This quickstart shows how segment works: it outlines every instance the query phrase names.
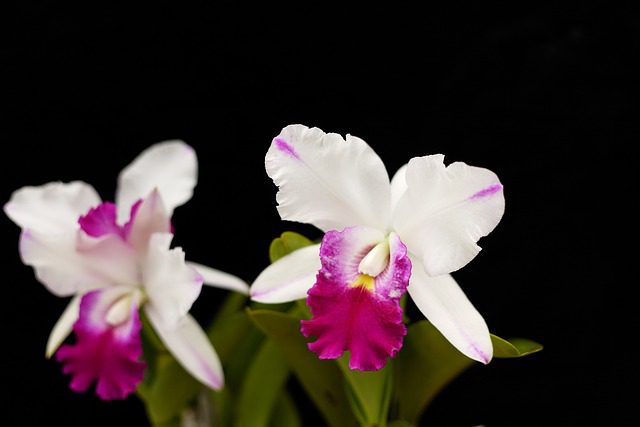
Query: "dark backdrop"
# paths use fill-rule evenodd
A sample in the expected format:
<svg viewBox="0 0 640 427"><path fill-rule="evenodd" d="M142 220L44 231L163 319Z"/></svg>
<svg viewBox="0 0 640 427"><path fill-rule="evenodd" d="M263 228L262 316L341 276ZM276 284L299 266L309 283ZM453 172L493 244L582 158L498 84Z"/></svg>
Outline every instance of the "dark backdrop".
<svg viewBox="0 0 640 427"><path fill-rule="evenodd" d="M637 325L629 293L637 280L621 278L633 269L626 244L635 247L635 230L624 222L634 214L636 177L631 151L638 138L636 85L640 19L627 8L606 3L567 2L549 8L538 2L441 6L442 1L419 9L384 6L326 8L324 1L286 7L193 3L113 6L112 2L66 5L56 1L3 3L0 100L6 112L0 117L2 204L21 186L80 179L93 184L105 199L113 198L117 173L146 146L165 139L182 138L197 150L201 172L194 198L175 213L176 239L191 258L252 280L267 263L267 244L283 230L292 229L319 236L312 228L280 222L275 207L275 188L264 172L263 159L271 139L287 124L299 123L363 137L381 156L392 173L412 156L436 153L495 171L504 183L507 206L503 221L481 244L485 251L455 276L496 334L534 338L547 346L543 353L524 360L498 360L487 367L475 367L438 396L423 421L429 426L537 426L606 425L631 423L632 394L623 387L632 381L633 324ZM2 336L2 425L145 425L144 410L136 399L106 404L90 394L74 395L55 362L43 359L46 337L66 303L47 293L17 256L18 229L5 217L0 218L3 261ZM193 311L205 323L223 292L205 288Z"/></svg>

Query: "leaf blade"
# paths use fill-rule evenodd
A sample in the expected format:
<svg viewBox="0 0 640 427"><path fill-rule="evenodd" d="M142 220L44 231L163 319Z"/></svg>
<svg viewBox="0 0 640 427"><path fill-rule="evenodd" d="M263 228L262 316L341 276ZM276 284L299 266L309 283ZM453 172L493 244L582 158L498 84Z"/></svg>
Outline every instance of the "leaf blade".
<svg viewBox="0 0 640 427"><path fill-rule="evenodd" d="M280 237L274 239L271 243L269 249L269 256L271 263L272 263L292 252L296 250L313 244L312 241L301 234L289 231L284 231Z"/></svg>
<svg viewBox="0 0 640 427"><path fill-rule="evenodd" d="M319 360L316 355L308 350L306 341L299 331L299 319L289 314L264 310L248 310L249 316L255 323L280 349L292 370L311 399L325 418L328 425L338 427L357 425L345 395L343 378L339 368L332 362Z"/></svg>
<svg viewBox="0 0 640 427"><path fill-rule="evenodd" d="M494 350L494 358L517 358L522 357L539 352L543 349L543 346L535 341L523 338L512 338L508 340L499 337L491 333L491 338Z"/></svg>
<svg viewBox="0 0 640 427"><path fill-rule="evenodd" d="M272 341L265 340L252 362L247 372L238 395L237 415L235 427L268 427L271 416L274 412L275 406L287 379L290 371L281 353Z"/></svg>
<svg viewBox="0 0 640 427"><path fill-rule="evenodd" d="M441 389L475 362L466 357L451 345L429 321L424 320L415 323L408 328L403 347L394 363L394 386L399 418L413 424L417 424L421 415L424 410Z"/></svg>
<svg viewBox="0 0 640 427"><path fill-rule="evenodd" d="M391 379L392 369L389 362L383 369L376 371L361 371L351 370L348 366L348 354L338 359L338 364L343 374L352 395L352 400L355 400L353 410L358 416L361 422L367 425L386 426L391 394L390 389L392 385Z"/></svg>

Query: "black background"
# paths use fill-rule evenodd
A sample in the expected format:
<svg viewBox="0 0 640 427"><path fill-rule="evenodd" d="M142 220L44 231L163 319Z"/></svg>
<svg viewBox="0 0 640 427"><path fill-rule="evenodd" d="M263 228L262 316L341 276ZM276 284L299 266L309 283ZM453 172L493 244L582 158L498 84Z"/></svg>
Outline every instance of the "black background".
<svg viewBox="0 0 640 427"><path fill-rule="evenodd" d="M275 207L275 188L264 172L263 157L272 138L287 124L298 123L362 137L379 153L391 174L413 156L444 152L449 161L462 161L496 171L505 186L506 214L497 229L481 242L482 253L455 276L495 333L504 336L525 336L544 343L544 352L524 360L497 360L487 367L475 367L447 388L435 401L422 421L430 426L634 425L634 393L624 387L635 383L632 357L635 341L632 290L638 286L629 254L637 253L633 226L625 224L635 211L637 177L631 152L638 138L637 70L640 18L626 7L605 2L566 2L550 7L538 2L470 5L438 2L416 9L388 5L329 8L325 2L302 2L292 7L206 2L115 6L112 2L86 2L83 6L44 1L3 3L0 99L6 110L0 117L2 203L20 186L81 179L94 185L104 199L113 199L117 173L150 143L173 138L184 139L196 149L200 164L199 183L193 199L175 212L176 243L184 247L189 258L252 280L268 263L267 250L270 240L288 228L319 237L314 228L280 222ZM30 268L22 265L17 252L19 229L6 218L0 219L3 261L2 332L1 425L147 425L140 401L102 403L92 394L74 395L56 363L43 358L46 337L65 304L37 283ZM223 292L206 288L193 310L202 323L208 320Z"/></svg>

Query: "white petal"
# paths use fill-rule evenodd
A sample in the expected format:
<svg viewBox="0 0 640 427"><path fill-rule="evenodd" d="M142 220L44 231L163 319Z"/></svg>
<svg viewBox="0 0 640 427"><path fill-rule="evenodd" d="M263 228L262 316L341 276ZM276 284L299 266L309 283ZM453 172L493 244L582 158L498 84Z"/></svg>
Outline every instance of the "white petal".
<svg viewBox="0 0 640 427"><path fill-rule="evenodd" d="M76 295L68 304L63 313L54 326L47 341L45 357L50 358L64 341L71 332L74 324L79 316L79 312L80 302L82 298L82 295Z"/></svg>
<svg viewBox="0 0 640 427"><path fill-rule="evenodd" d="M203 278L204 284L215 287L235 291L247 295L249 292L249 285L241 279L228 273L218 270L193 262L187 262L187 265L196 270Z"/></svg>
<svg viewBox="0 0 640 427"><path fill-rule="evenodd" d="M319 251L321 244L317 244L299 249L283 257L263 270L251 286L250 293L252 300L265 303L281 303L306 298L308 290L314 285L317 274L321 267Z"/></svg>
<svg viewBox="0 0 640 427"><path fill-rule="evenodd" d="M67 296L99 288L116 285L135 286L139 281L137 271L135 255L130 247L118 236L112 234L94 238L78 231L70 231L56 235L43 234L30 230L24 230L20 239L20 253L24 263L33 267L39 281L45 285L49 291L59 296Z"/></svg>
<svg viewBox="0 0 640 427"><path fill-rule="evenodd" d="M116 194L116 200L118 208L118 219L120 223L124 222L128 219L131 206L139 199L147 197L151 191L157 188L163 198L169 217L175 208L183 204L190 199L197 181L197 158L194 150L182 141L167 141L153 145L145 150L129 165L120 174L118 180L118 188Z"/></svg>
<svg viewBox="0 0 640 427"><path fill-rule="evenodd" d="M163 199L156 188L143 200L134 216L133 221L130 225L130 232L127 239L138 253L145 253L149 246L149 240L154 233L170 233L171 229L171 220L165 208Z"/></svg>
<svg viewBox="0 0 640 427"><path fill-rule="evenodd" d="M204 332L197 322L189 314L182 318L175 328L167 329L154 309L145 305L145 311L155 330L160 338L179 363L195 378L212 389L219 390L224 386L224 377L222 368L219 358Z"/></svg>
<svg viewBox="0 0 640 427"><path fill-rule="evenodd" d="M407 190L395 209L393 221L395 229L411 253L420 257L429 275L434 276L451 272L461 268L474 258L480 250L476 242L495 228L504 213L504 199L501 182L494 173L486 169L469 166L460 162L444 167L444 155L435 155L411 159L406 170Z"/></svg>
<svg viewBox="0 0 640 427"><path fill-rule="evenodd" d="M394 212L397 205L399 201L405 193L407 188L406 179L406 171L409 164L405 164L396 172L391 181L391 212Z"/></svg>
<svg viewBox="0 0 640 427"><path fill-rule="evenodd" d="M143 278L144 288L149 299L148 304L152 306L157 315L157 319L163 322L164 327L171 328L184 316L185 316L200 293L203 281L202 276L194 269L185 263L185 255L181 248L168 249L172 236L168 233L155 233L149 241L149 246L143 268Z"/></svg>
<svg viewBox="0 0 640 427"><path fill-rule="evenodd" d="M384 165L376 153L361 139L347 135L346 141L339 135L331 133L327 134L316 128L311 129L300 125L293 125L285 128L273 141L266 155L265 164L267 173L279 188L277 195L278 210L282 219L312 224L324 231L333 229L340 230L348 226L363 225L384 230L388 227L390 215L390 188L389 179Z"/></svg>
<svg viewBox="0 0 640 427"><path fill-rule="evenodd" d="M442 334L447 340L461 352L470 358L485 364L491 360L493 355L493 349L488 328L483 318L468 299L454 279L448 274L430 278L425 272L423 266L418 260L412 257L412 274L408 291L415 304L425 316Z"/></svg>
<svg viewBox="0 0 640 427"><path fill-rule="evenodd" d="M101 200L94 188L83 182L75 181L68 183L54 182L36 187L24 187L14 192L10 200L4 207L4 211L11 220L24 229L30 229L40 233L53 234L78 229L78 220L80 216L86 214L90 208L95 207L100 204Z"/></svg>

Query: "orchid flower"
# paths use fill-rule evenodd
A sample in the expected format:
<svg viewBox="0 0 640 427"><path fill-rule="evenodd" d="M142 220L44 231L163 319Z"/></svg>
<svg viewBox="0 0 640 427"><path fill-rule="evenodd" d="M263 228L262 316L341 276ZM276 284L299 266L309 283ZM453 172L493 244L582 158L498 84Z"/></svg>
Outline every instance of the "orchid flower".
<svg viewBox="0 0 640 427"><path fill-rule="evenodd" d="M95 382L98 396L106 400L121 399L133 392L142 379L145 364L142 360L140 306L159 337L183 367L202 383L214 389L220 389L224 382L220 361L202 329L188 312L199 295L203 283L246 293L249 287L239 278L198 264L185 262L184 252L179 248L170 249L173 233L171 218L173 210L191 198L197 179L197 159L193 149L181 141L167 141L145 149L119 176L116 203L102 202L93 187L81 181L66 183L55 182L36 187L25 187L15 191L3 210L22 230L19 247L22 261L34 268L36 276L50 292L60 297L74 296L51 332L46 349L47 358L55 353L65 372L72 375L70 386L76 392L84 392ZM76 343L60 346L73 329Z"/></svg>
<svg viewBox="0 0 640 427"><path fill-rule="evenodd" d="M265 158L266 171L279 188L277 195L278 209L281 219L311 224L325 232L322 243L300 249L282 258L264 270L252 285L250 293L253 300L268 303L279 303L307 297L313 319L302 322L301 333L317 338L307 346L323 359L335 359L350 350L349 368L360 370L378 370L401 348L406 329L402 321L401 296L407 291L419 309L456 348L471 359L485 363L491 360L493 352L489 331L484 320L449 273L458 270L474 258L480 250L476 242L496 227L504 212L503 186L494 172L459 162L445 166L443 155L416 157L400 168L391 181L380 158L362 139L349 135L344 140L340 135L298 125L287 126L273 141Z"/></svg>

